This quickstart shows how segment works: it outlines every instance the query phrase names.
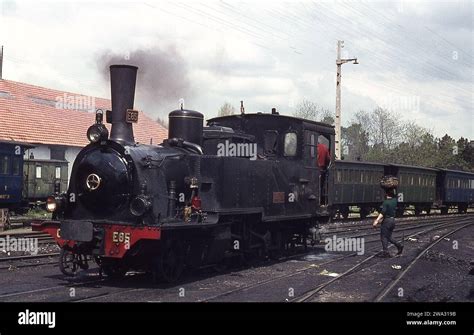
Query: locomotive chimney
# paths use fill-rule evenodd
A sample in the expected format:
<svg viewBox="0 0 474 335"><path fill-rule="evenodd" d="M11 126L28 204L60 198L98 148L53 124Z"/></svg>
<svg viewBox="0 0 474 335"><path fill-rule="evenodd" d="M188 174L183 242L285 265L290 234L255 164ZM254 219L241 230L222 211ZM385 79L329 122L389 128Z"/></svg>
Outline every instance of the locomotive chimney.
<svg viewBox="0 0 474 335"><path fill-rule="evenodd" d="M126 144L135 143L134 138L132 124L127 122L126 119L127 109L133 109L137 73L138 67L127 65L110 65L111 94L112 108L110 123L112 123L110 140Z"/></svg>

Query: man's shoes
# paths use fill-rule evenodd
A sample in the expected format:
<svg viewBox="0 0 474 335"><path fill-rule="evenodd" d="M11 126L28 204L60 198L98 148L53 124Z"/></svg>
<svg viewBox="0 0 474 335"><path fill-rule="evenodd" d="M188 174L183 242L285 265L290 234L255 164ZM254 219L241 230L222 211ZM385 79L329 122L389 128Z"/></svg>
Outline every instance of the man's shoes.
<svg viewBox="0 0 474 335"><path fill-rule="evenodd" d="M383 258L391 258L391 256L389 252L387 251L383 251L379 252L376 256L376 257Z"/></svg>
<svg viewBox="0 0 474 335"><path fill-rule="evenodd" d="M399 247L397 247L398 251L396 255L398 255L398 256L402 254L404 246L402 245Z"/></svg>

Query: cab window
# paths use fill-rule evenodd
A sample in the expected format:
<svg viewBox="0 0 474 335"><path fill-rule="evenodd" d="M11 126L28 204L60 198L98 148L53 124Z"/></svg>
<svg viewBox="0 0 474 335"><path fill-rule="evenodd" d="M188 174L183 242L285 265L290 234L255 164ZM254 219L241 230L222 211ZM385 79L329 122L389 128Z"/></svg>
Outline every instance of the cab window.
<svg viewBox="0 0 474 335"><path fill-rule="evenodd" d="M297 148L297 134L293 132L292 132L285 134L284 143L284 156L290 157L292 156L296 156Z"/></svg>
<svg viewBox="0 0 474 335"><path fill-rule="evenodd" d="M268 130L265 132L264 143L264 147L265 145L264 152L266 154L276 154L277 150L278 131L274 130Z"/></svg>

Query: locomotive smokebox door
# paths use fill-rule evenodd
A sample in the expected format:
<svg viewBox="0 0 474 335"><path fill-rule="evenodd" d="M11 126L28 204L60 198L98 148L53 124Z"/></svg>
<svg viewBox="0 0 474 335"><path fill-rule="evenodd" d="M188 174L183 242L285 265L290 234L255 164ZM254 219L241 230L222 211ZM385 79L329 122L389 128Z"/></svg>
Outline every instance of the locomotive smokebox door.
<svg viewBox="0 0 474 335"><path fill-rule="evenodd" d="M203 123L203 114L196 111L191 110L179 109L181 110L176 110L169 113L169 139L174 138L180 138L185 141L200 145L202 145Z"/></svg>

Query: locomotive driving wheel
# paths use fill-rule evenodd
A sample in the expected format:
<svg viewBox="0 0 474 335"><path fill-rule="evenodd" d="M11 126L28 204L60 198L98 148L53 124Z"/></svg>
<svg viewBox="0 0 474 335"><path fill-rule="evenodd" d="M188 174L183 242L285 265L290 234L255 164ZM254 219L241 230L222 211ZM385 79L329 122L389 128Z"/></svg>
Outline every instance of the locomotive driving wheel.
<svg viewBox="0 0 474 335"><path fill-rule="evenodd" d="M116 279L124 277L128 271L129 268L125 265L123 261L119 259L110 259L106 258L96 257L96 262L99 266L102 272L108 277Z"/></svg>
<svg viewBox="0 0 474 335"><path fill-rule="evenodd" d="M168 240L161 245L161 249L158 257L155 262L153 272L153 276L155 281L163 281L167 283L173 283L179 280L181 276L185 266L185 249L183 243L177 240Z"/></svg>
<svg viewBox="0 0 474 335"><path fill-rule="evenodd" d="M74 253L71 250L61 249L60 253L59 266L60 270L64 275L69 276L75 276L79 269L84 269L84 270L88 269L88 265L87 261L86 256Z"/></svg>

